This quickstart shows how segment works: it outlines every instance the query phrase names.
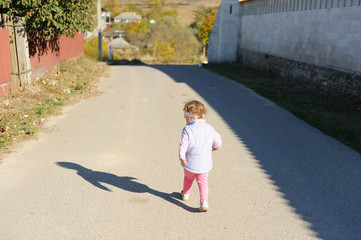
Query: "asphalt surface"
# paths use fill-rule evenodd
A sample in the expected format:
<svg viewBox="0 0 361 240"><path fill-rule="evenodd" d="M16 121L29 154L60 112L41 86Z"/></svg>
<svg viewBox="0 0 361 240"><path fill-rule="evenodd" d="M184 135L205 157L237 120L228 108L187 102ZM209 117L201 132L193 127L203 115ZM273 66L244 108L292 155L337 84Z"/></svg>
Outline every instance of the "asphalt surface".
<svg viewBox="0 0 361 240"><path fill-rule="evenodd" d="M49 118L38 139L15 145L13 152L5 157L0 164L0 240L57 239L237 239L252 240L329 239L355 240L361 238L361 155L303 122L288 112L239 84L197 66L113 66L111 76L100 81L99 88L103 93L98 96L64 108L62 115ZM208 108L207 120L222 136L223 148L214 154L214 167L210 173L209 213L198 213L199 201L198 187L194 183L190 201L186 202L180 201L183 173L178 158L178 149L181 131L185 124L182 109L185 102L192 99L203 101Z"/></svg>

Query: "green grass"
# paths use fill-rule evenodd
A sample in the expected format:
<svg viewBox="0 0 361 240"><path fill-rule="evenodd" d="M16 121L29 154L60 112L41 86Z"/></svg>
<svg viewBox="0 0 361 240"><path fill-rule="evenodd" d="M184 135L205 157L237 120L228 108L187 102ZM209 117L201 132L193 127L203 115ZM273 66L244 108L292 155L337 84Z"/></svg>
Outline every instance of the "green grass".
<svg viewBox="0 0 361 240"><path fill-rule="evenodd" d="M291 112L296 116L311 125L348 146L361 153L361 99L356 97L325 94L321 92L316 88L305 82L301 81L282 78L270 73L248 68L245 68L235 64L230 64L226 65L206 65L205 67L212 71L225 76L238 82L246 86Z"/></svg>

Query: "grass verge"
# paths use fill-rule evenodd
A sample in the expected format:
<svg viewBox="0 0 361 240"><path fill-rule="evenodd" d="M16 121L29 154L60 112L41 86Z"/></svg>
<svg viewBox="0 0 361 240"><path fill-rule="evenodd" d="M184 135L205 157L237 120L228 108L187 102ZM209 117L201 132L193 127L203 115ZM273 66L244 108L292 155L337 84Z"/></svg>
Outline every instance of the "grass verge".
<svg viewBox="0 0 361 240"><path fill-rule="evenodd" d="M294 80L290 81L267 72L242 67L239 65L226 64L228 65L206 65L205 68L234 80L244 85L289 111L299 118L330 136L338 140L348 146L361 153L361 99L356 97L348 96L332 96L328 94L322 93L317 89L313 88L306 82Z"/></svg>
<svg viewBox="0 0 361 240"><path fill-rule="evenodd" d="M40 74L33 79L30 87L25 91L21 93L0 97L0 155L6 151L10 145L35 135L40 128L46 117L52 114L56 114L60 112L60 106L79 100L81 98L92 96L96 93L96 83L106 72L107 66L103 63L93 61L83 57L63 62L57 66L44 73Z"/></svg>

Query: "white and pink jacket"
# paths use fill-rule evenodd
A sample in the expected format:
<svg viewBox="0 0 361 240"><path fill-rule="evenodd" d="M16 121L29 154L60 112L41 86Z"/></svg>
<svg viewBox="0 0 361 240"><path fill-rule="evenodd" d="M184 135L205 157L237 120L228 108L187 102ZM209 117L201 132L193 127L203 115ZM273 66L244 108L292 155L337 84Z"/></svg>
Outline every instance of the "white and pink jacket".
<svg viewBox="0 0 361 240"><path fill-rule="evenodd" d="M211 170L213 165L212 162L212 148L218 149L221 147L222 143L221 137L219 133L217 133L211 125L207 123L205 119L197 119L189 122L183 129L180 143L179 152L179 159L184 159L188 162L188 166L182 166L188 171L194 173L205 173Z"/></svg>

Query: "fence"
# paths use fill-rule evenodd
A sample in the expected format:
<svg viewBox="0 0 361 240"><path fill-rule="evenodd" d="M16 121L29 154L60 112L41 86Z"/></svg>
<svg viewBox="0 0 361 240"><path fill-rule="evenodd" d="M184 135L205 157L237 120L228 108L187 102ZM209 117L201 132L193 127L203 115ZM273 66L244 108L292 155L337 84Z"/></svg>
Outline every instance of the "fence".
<svg viewBox="0 0 361 240"><path fill-rule="evenodd" d="M41 43L38 41L33 41L29 37L30 60L32 73L36 74L54 66L58 64L62 61L73 58L83 55L84 51L84 41L83 34L78 33L72 38L63 36L59 39L54 41L48 41Z"/></svg>
<svg viewBox="0 0 361 240"><path fill-rule="evenodd" d="M65 60L77 57L84 54L84 47L83 43L84 39L82 34L77 33L73 38L63 36L60 38L55 40L49 41L39 38L34 34L25 33L24 23L22 18L11 18L4 14L0 14L0 92L0 96L5 95L11 92L17 92L26 89L31 84L31 76L54 66Z"/></svg>
<svg viewBox="0 0 361 240"><path fill-rule="evenodd" d="M243 6L243 16L247 15L268 14L284 12L289 12L302 11L323 9L338 8L358 6L361 6L361 0L267 0L261 1L250 2Z"/></svg>
<svg viewBox="0 0 361 240"><path fill-rule="evenodd" d="M8 29L2 28L0 28L0 96L1 96L11 91L11 85L12 85L10 80L11 78L11 66L10 61L11 63L10 55L9 34Z"/></svg>

